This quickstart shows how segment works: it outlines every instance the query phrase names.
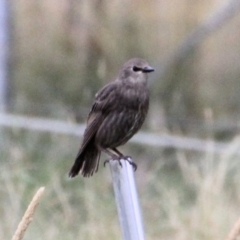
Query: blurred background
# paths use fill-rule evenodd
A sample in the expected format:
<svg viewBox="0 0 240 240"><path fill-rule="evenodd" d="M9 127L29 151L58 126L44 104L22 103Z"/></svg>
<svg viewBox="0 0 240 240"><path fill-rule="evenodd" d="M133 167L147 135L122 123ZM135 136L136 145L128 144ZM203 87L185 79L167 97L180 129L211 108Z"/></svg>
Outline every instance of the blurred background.
<svg viewBox="0 0 240 240"><path fill-rule="evenodd" d="M149 86L151 93L151 98L149 114L143 128L151 141L151 135L178 137L179 144L191 145L191 139L200 139L204 146L199 150L172 146L164 147L141 144L141 136L136 136L136 141L122 147L123 152L130 154L138 165L138 169L135 173L143 215L147 239L224 239L234 223L240 215L240 165L239 160L240 70L240 5L238 1L208 0L148 0L117 1L97 0L88 1L66 0L44 0L40 1L13 0L1 2L1 37L6 37L0 54L2 67L0 90L1 95L0 104L1 113L37 119L58 120L73 124L85 122L95 94L102 86L114 79L123 63L134 56L146 59L156 70L150 77ZM33 222L27 232L25 239L121 239L121 235L112 187L109 167L104 168L101 161L99 172L89 179L78 177L69 181L67 174L77 153L81 140L80 136L59 132L41 132L4 123L0 125L0 159L1 163L0 186L0 239L9 239L13 234L32 196L40 186L46 186L46 190ZM107 157L103 154L102 161Z"/></svg>

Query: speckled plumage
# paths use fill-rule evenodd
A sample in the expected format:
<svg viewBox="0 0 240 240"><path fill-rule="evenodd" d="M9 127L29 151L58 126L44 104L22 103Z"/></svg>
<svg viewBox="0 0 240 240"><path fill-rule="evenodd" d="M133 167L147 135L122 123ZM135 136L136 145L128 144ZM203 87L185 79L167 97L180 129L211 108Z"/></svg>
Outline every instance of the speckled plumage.
<svg viewBox="0 0 240 240"><path fill-rule="evenodd" d="M91 176L95 172L98 170L99 161L101 150L108 154L114 159L119 159L124 156L115 148L121 145L125 144L141 127L144 121L148 111L149 101L149 92L147 86L147 81L148 73L154 71L144 59L134 58L125 63L119 73L118 77L115 81L111 82L104 87L97 93L91 110L88 117L87 126L85 131L82 145L76 158L75 162L70 171L69 176L72 177L76 176L80 172L85 177ZM116 153L112 153L110 150L114 151Z"/></svg>

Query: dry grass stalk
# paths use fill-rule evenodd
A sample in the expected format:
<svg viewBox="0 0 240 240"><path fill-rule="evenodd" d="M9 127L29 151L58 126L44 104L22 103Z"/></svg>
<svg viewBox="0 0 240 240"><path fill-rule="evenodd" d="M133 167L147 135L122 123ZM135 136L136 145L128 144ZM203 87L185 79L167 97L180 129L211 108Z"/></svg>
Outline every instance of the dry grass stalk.
<svg viewBox="0 0 240 240"><path fill-rule="evenodd" d="M45 189L45 187L41 187L34 196L25 213L20 223L19 224L17 229L12 239L13 240L21 240L23 237L26 230L30 224L33 218L34 213L39 203L41 197Z"/></svg>
<svg viewBox="0 0 240 240"><path fill-rule="evenodd" d="M240 217L235 223L233 227L229 233L227 238L225 239L228 240L237 240L239 236L240 232Z"/></svg>

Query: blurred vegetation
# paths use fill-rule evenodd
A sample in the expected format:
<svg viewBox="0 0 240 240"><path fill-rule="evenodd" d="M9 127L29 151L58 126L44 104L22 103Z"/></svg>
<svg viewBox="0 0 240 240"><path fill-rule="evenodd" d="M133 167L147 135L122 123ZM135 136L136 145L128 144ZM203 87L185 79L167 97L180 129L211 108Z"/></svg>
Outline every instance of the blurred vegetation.
<svg viewBox="0 0 240 240"><path fill-rule="evenodd" d="M30 132L23 130L7 130L5 134L5 144L1 153L0 200L0 239L10 239L18 224L33 195L40 186L47 186L36 213L24 239L105 239L120 239L121 235L110 175L109 166L103 167L103 162L100 163L99 172L90 178L78 177L70 180L67 176L67 171L72 163L73 152L76 150L72 143L80 139L59 135L52 135L44 133ZM198 240L211 239L224 239L239 216L239 209L240 191L239 187L240 175L240 165L237 153L240 143L240 139L236 138L222 155L216 155L211 150L211 141L207 153L198 154L181 151L177 151L177 165L172 166L171 162L176 160L170 155L166 155L163 150L149 148L145 151L140 151L134 154L134 159L138 160L138 169L135 173L144 220L147 239L175 239L179 240L194 239Z"/></svg>
<svg viewBox="0 0 240 240"><path fill-rule="evenodd" d="M131 57L144 57L157 71L151 75L150 87L152 95L149 115L144 128L157 133L173 133L210 139L209 148L203 153L171 151L128 144L123 150L135 158L139 166L136 177L143 213L147 239L223 239L239 215L239 165L237 154L239 147L239 138L234 139L239 130L238 121L240 113L240 49L239 14L227 22L188 54L184 60L173 66L168 74L160 79L159 70L168 60L170 55L184 42L191 32L210 16L223 2L215 0L180 0L118 1L96 0L89 1L63 0L44 0L40 1L12 0L12 27L13 44L11 48L12 66L11 113L62 119L84 123L94 96L98 89L115 77L122 64ZM27 232L26 239L120 239L120 232L109 170L100 165L99 173L88 179L79 177L70 181L67 177L67 172L73 161L81 139L63 135L40 133L23 130L1 128L4 138L1 146L0 207L0 239L8 239L12 236L21 217L32 196L41 185L46 186L46 191L38 209L34 220ZM231 148L221 155L212 154L211 143L215 140L232 140Z"/></svg>
<svg viewBox="0 0 240 240"><path fill-rule="evenodd" d="M210 16L221 5L215 1L190 1L186 0L160 1L155 0L147 1L110 1L102 0L86 1L64 0L60 2L43 0L39 1L13 1L13 23L14 29L13 60L14 64L12 69L14 81L12 95L14 104L13 111L27 114L56 117L65 119L71 116L77 117L78 121L84 122L94 95L98 89L115 77L121 65L128 59L136 56L146 58L156 69L154 81L151 85L152 95L150 114L146 126L151 130L162 132L163 129L173 131L177 129L189 134L206 136L209 128L206 124L205 109L211 109L216 133L222 139L231 135L237 124L237 119L239 115L240 97L239 77L240 73L240 35L237 29L240 22L240 17L236 16L207 38L180 63L173 66L170 73L162 79L158 79L158 69L187 37L190 33ZM226 130L226 134L221 135L217 133ZM226 128L226 122L234 128Z"/></svg>

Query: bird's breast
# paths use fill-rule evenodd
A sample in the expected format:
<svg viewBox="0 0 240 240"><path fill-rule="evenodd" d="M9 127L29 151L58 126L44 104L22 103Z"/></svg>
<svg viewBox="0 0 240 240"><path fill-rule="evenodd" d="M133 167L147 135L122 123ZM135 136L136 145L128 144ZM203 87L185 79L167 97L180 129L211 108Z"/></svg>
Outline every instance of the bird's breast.
<svg viewBox="0 0 240 240"><path fill-rule="evenodd" d="M147 114L148 110L148 101L149 103L148 89L143 89L125 88L118 92L114 99L114 105L112 105L111 111L105 112L105 118L103 122L97 132L95 139L97 143L104 147L116 147L125 143L139 130L143 123Z"/></svg>
<svg viewBox="0 0 240 240"><path fill-rule="evenodd" d="M123 88L121 92L120 91L119 101L120 102L116 103L123 107L128 109L137 110L148 108L149 100L149 93L148 89L144 86L138 86L136 87L133 86L129 87Z"/></svg>

